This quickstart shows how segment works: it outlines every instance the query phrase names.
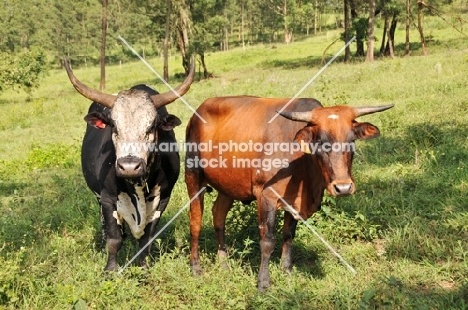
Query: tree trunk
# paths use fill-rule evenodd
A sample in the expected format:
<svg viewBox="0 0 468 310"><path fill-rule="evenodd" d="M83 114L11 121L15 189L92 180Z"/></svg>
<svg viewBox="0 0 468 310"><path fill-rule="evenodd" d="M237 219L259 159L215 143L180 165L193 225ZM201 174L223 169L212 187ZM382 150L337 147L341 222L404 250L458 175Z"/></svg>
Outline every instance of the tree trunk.
<svg viewBox="0 0 468 310"><path fill-rule="evenodd" d="M229 50L229 35L227 27L225 27L225 39L224 50L227 51Z"/></svg>
<svg viewBox="0 0 468 310"><path fill-rule="evenodd" d="M410 13L411 15L410 6L410 0L406 0L406 30L405 49L405 56L409 56L410 54Z"/></svg>
<svg viewBox="0 0 468 310"><path fill-rule="evenodd" d="M364 50L364 41L360 39L361 40L356 40L357 49L356 52L356 56L363 56L365 55Z"/></svg>
<svg viewBox="0 0 468 310"><path fill-rule="evenodd" d="M375 0L370 0L369 5L370 5L369 10L368 31L368 43L367 50L366 61L371 62L374 60L374 29L375 7L376 3Z"/></svg>
<svg viewBox="0 0 468 310"><path fill-rule="evenodd" d="M240 33L241 37L242 45L243 52L245 52L245 48L244 33L244 5L242 2L241 7L241 29Z"/></svg>
<svg viewBox="0 0 468 310"><path fill-rule="evenodd" d="M389 21L387 12L384 12L384 26L383 31L381 44L380 51L380 55L384 55L385 51L385 48L386 36L389 25Z"/></svg>
<svg viewBox="0 0 468 310"><path fill-rule="evenodd" d="M317 13L318 7L317 0L315 0L314 18L314 36L317 32Z"/></svg>
<svg viewBox="0 0 468 310"><path fill-rule="evenodd" d="M393 14L392 19L390 27L387 28L387 34L388 40L387 38L387 43L385 51L385 55L394 58L394 35L396 28L397 22L397 18L396 20L397 15L395 12L394 15Z"/></svg>
<svg viewBox="0 0 468 310"><path fill-rule="evenodd" d="M418 30L420 34L420 36L422 48L423 55L427 55L428 54L427 52L425 38L423 33L422 22L422 13L423 5L421 1L418 1Z"/></svg>
<svg viewBox="0 0 468 310"><path fill-rule="evenodd" d="M200 59L203 69L204 78L206 79L209 78L209 73L206 66L205 61L204 53L201 53L200 55Z"/></svg>
<svg viewBox="0 0 468 310"><path fill-rule="evenodd" d="M165 36L163 49L164 67L164 71L163 76L164 74L164 79L167 83L169 81L168 60L169 56L168 54L169 46L170 34L170 30L171 14L172 0L168 0L166 1L167 5L166 21L165 30Z"/></svg>
<svg viewBox="0 0 468 310"><path fill-rule="evenodd" d="M284 33L285 43L288 44L291 42L292 38L292 31L290 31L286 20L287 14L287 0L284 0L283 7L284 28Z"/></svg>
<svg viewBox="0 0 468 310"><path fill-rule="evenodd" d="M103 0L102 3L102 32L101 45L100 66L101 71L100 74L100 90L104 90L105 88L105 64L106 48L106 44L107 22L107 8L108 2L107 0Z"/></svg>
<svg viewBox="0 0 468 310"><path fill-rule="evenodd" d="M345 43L349 42L350 38L349 39L350 25L350 11L349 0L344 0L344 35ZM345 49L345 63L348 63L350 60L350 49L349 44Z"/></svg>
<svg viewBox="0 0 468 310"><path fill-rule="evenodd" d="M188 75L189 69L190 60L189 49L189 43L188 34L189 20L186 8L185 0L181 0L180 15L180 23L178 29L178 44L179 48L182 58L182 64L184 68L186 77Z"/></svg>

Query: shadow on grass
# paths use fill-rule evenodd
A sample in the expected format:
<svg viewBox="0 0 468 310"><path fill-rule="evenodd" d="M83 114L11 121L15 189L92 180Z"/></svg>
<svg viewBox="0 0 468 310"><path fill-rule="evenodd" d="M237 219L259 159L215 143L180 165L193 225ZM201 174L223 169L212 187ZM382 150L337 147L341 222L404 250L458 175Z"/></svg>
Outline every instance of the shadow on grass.
<svg viewBox="0 0 468 310"><path fill-rule="evenodd" d="M233 207L228 214L226 221L226 245L228 249L229 260L234 260L246 264L257 274L259 270L261 257L259 232L258 228L257 209L257 205L255 201L249 205L245 205L235 200ZM297 235L293 242L292 256L293 264L297 272L303 273L316 278L320 278L325 277L319 257L312 247L307 246ZM205 221L203 225L200 240L200 252L211 256L215 256L217 252L217 244L213 224ZM276 235L276 242L275 249L270 258L270 264L281 265L282 227L282 212L278 212L277 216ZM206 213L211 212L211 204L210 200L215 200L215 194L210 195L205 195L205 213L204 218L208 217ZM191 238L188 234L186 238Z"/></svg>
<svg viewBox="0 0 468 310"><path fill-rule="evenodd" d="M294 69L302 67L319 67L323 65L321 57L308 56L306 57L298 58L285 60L281 59L266 60L259 64L264 69L276 68L289 69ZM335 61L339 62L343 60L343 57L338 57ZM328 61L330 57L326 57L325 61Z"/></svg>
<svg viewBox="0 0 468 310"><path fill-rule="evenodd" d="M430 54L432 49L443 50L463 50L466 46L465 42L466 40L465 38L446 40L440 41L442 40L436 40L429 36L426 39L426 43L427 49ZM413 53L422 53L421 46L422 48L421 42L410 42L410 51ZM406 46L406 43L403 42L395 45L395 52L400 55L404 54Z"/></svg>

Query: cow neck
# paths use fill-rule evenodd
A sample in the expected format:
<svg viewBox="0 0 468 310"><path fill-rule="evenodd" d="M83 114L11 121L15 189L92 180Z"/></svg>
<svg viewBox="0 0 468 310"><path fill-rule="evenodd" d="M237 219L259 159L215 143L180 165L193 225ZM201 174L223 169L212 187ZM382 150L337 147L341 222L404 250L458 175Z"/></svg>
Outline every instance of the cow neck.
<svg viewBox="0 0 468 310"><path fill-rule="evenodd" d="M151 152L147 162L147 166L145 178L143 179L142 177L142 179L145 195L149 195L150 190L148 184L148 182L152 176L150 175L155 173L155 167L160 165L160 157L158 153L156 152Z"/></svg>
<svg viewBox="0 0 468 310"><path fill-rule="evenodd" d="M145 176L138 179L137 178L133 179L129 179L121 178L121 179L125 185L125 189L126 188L128 193L133 193L135 188L135 187L139 187L143 188L143 191L146 197L149 193L149 188L148 181L150 180L151 176L151 175L155 173L154 169L155 165L155 163L160 162L159 156L157 156L157 153L152 153L148 159L147 164L147 171Z"/></svg>

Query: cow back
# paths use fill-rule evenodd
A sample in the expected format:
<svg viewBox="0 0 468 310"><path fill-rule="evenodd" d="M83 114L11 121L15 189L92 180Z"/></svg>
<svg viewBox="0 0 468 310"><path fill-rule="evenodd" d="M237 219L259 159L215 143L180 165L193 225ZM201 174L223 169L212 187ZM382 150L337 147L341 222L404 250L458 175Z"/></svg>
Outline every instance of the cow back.
<svg viewBox="0 0 468 310"><path fill-rule="evenodd" d="M186 142L199 144L210 143L214 146L211 150L205 151L199 149L193 152L187 151L187 158L212 159L218 159L218 166L202 166L204 176L210 185L237 200L254 200L266 186L273 186L280 194L291 198L291 203L297 204L306 193L305 183L313 184L312 179L309 183L311 169L316 169L310 161L305 161L303 152L289 152L282 150L266 150L266 146L292 144L296 133L306 124L289 120L282 117L274 117L288 103L289 99L262 98L242 96L243 97L225 97L208 99L198 108L197 113L207 121L203 123L195 114L191 119L187 128ZM316 99L294 99L283 111L307 112L322 106ZM252 148L246 152L234 147L251 143ZM265 148L261 151L254 151L254 144L261 145ZM230 146L228 150L221 152L222 144ZM186 168L191 169L188 164Z"/></svg>

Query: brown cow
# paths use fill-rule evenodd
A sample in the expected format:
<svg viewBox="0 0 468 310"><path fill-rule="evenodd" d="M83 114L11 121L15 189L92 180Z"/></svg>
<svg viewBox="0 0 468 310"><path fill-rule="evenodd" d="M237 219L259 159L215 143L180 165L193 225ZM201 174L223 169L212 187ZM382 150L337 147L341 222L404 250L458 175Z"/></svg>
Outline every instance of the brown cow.
<svg viewBox="0 0 468 310"><path fill-rule="evenodd" d="M185 177L190 198L194 198L190 207L191 252L190 263L194 274L201 273L198 249L203 210L203 194L195 197L199 190L208 184L219 192L213 207L213 219L220 257L226 257L225 238L225 220L234 200L247 201L258 200L258 219L260 232L261 262L258 279L258 288L261 292L270 285L268 263L275 246L275 230L276 212L283 204L276 192L305 219L319 210L325 188L332 197L352 194L356 191L351 171L355 139L369 139L379 136L379 129L370 123L355 122L356 117L389 109L394 105L355 108L344 106L324 107L315 99L294 99L277 118L268 123L290 99L277 99L242 96L238 97L223 97L207 99L196 111L205 121L205 125L197 115L192 116L187 127L186 135L187 147ZM292 270L291 247L298 221L290 213L285 212L283 231L282 266L286 270Z"/></svg>

